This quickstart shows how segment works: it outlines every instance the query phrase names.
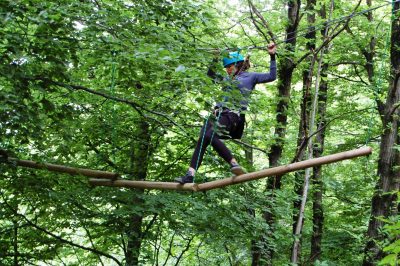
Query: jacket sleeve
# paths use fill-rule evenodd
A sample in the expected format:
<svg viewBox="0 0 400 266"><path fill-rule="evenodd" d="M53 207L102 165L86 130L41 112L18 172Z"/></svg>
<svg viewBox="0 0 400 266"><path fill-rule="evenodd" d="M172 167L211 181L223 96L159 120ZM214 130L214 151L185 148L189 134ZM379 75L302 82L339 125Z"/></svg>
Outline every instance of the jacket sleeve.
<svg viewBox="0 0 400 266"><path fill-rule="evenodd" d="M255 84L261 83L264 83L271 82L275 80L277 75L277 68L276 63L275 56L271 56L270 69L269 73L254 73L255 75L255 80L254 78Z"/></svg>

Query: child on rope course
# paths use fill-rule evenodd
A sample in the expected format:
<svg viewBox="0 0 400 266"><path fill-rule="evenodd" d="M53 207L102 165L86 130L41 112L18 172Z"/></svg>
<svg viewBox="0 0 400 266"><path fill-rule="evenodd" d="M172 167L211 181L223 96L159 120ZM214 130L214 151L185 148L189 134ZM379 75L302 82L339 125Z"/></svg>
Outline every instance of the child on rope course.
<svg viewBox="0 0 400 266"><path fill-rule="evenodd" d="M228 57L223 58L222 62L228 76L222 77L216 74L211 67L207 73L214 81L223 83L226 94L223 102L218 103L215 107L214 113L217 129L214 133L214 122L207 120L202 129L187 172L184 176L174 179L181 184L188 183L193 183L196 170L200 167L203 157L207 147L210 143L217 152L231 167L231 172L236 175L244 174L244 171L233 156L231 152L221 140L225 138L240 139L243 133L245 122L245 116L244 112L247 110L248 102L251 93L254 89L256 84L271 82L276 79L276 62L275 58L276 48L276 44L268 44L268 51L271 60L269 73L264 73L246 72L250 67L249 59L244 57L238 52L231 52ZM220 131L224 131L228 133L228 137L224 136Z"/></svg>

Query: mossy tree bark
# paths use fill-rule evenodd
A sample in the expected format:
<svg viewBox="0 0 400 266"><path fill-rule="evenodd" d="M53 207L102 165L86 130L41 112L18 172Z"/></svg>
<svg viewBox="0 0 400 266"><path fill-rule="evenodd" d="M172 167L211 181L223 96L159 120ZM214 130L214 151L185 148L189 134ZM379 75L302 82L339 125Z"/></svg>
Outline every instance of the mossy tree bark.
<svg viewBox="0 0 400 266"><path fill-rule="evenodd" d="M399 185L400 169L399 171L400 157L398 145L400 145L399 132L399 119L400 81L400 10L400 2L393 3L393 11L390 54L391 72L389 85L385 102L381 101L377 96L377 104L379 113L381 118L383 131L381 135L381 139L377 173L378 179L372 201L371 215L367 233L369 240L366 245L363 265L375 265L377 261L383 258L384 254L378 243L385 238L381 230L384 225L384 221L379 217L388 217L394 215L398 212L396 202Z"/></svg>

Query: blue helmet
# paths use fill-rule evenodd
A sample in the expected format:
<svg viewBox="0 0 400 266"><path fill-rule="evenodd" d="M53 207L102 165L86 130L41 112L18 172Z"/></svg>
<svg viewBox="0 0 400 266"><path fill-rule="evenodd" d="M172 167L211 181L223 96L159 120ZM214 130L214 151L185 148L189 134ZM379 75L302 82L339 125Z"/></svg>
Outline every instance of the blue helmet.
<svg viewBox="0 0 400 266"><path fill-rule="evenodd" d="M244 61L244 57L238 52L230 52L228 57L224 57L223 60L223 66L226 67L231 64L240 62Z"/></svg>

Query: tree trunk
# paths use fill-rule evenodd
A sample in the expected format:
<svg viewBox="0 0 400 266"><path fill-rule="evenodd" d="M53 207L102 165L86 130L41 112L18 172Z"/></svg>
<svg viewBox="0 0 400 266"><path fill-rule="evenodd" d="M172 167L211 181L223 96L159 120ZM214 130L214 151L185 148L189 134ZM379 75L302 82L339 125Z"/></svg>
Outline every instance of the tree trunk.
<svg viewBox="0 0 400 266"><path fill-rule="evenodd" d="M252 266L256 266L260 258L261 251L257 241L253 239L250 244L251 244L250 251L251 251L252 259ZM250 169L253 169L253 149L251 148L245 148L245 156L247 164L248 165L250 166ZM254 209L252 208L248 208L247 211L250 216L255 217L256 215L256 213Z"/></svg>
<svg viewBox="0 0 400 266"><path fill-rule="evenodd" d="M145 180L147 175L148 160L150 137L148 122L142 120L137 123L138 128L136 134L137 138L133 141L132 146L131 162L132 172L132 176L137 180ZM130 223L126 232L127 244L125 253L126 263L127 266L134 266L139 265L139 259L142 240L142 231L143 215L139 214L133 214L130 218ZM132 193L133 198L132 200L132 204L137 205L143 204L141 197L143 190L135 189Z"/></svg>
<svg viewBox="0 0 400 266"><path fill-rule="evenodd" d="M324 216L322 201L323 195L322 166L313 167L312 185L313 183L313 231L311 239L311 248L310 261L313 263L320 258L322 252L321 245L323 228ZM325 130L326 118L325 120L326 111L327 97L328 85L326 81L327 75L328 64L324 63L321 72L321 81L318 98L319 105L318 110L319 118L317 122L317 128L318 132L316 135L313 150L313 157L318 158L322 156L324 150Z"/></svg>
<svg viewBox="0 0 400 266"><path fill-rule="evenodd" d="M13 221L13 245L14 259L13 264L14 266L18 266L19 265L18 256L19 258L18 243L18 223L17 221Z"/></svg>
<svg viewBox="0 0 400 266"><path fill-rule="evenodd" d="M289 102L293 70L296 66L294 63L294 57L293 53L296 45L296 32L299 21L299 13L301 5L301 0L288 1L288 25L286 29L286 47L287 51L278 59L278 101L276 109L276 125L274 134L276 137L275 143L271 147L269 154L268 152L269 166L272 167L278 166L283 150L287 124L287 113ZM275 214L273 213L274 199L273 190L281 188L281 176L275 176L267 180L267 190L272 192L269 200L270 204L267 207L268 211L264 212L264 218L266 222L272 230L275 219ZM266 240L262 240L264 248L263 254L259 256L264 259L263 264L272 265L273 249L269 247Z"/></svg>
<svg viewBox="0 0 400 266"><path fill-rule="evenodd" d="M310 89L311 91L314 63L314 59L311 54L309 63L307 63L303 72L303 93L301 107L301 111L297 143L297 149L295 161L301 161L305 159L306 142L310 131L309 124L310 114L311 98ZM299 171L295 173L294 193L298 196L293 202L293 221L292 228L293 236L295 233L296 225L299 218L298 216L301 204L301 196L302 196L305 171ZM307 42L306 46L308 50L315 50L315 43L316 33L314 28L315 20L314 5L315 7L315 0L307 0L307 19L309 31L306 35ZM298 254L300 258L300 251Z"/></svg>
<svg viewBox="0 0 400 266"><path fill-rule="evenodd" d="M399 152L395 149L400 143L398 136L398 132L399 122L397 117L400 113L397 111L390 115L387 113L383 119L383 127L385 128L381 138L380 150L378 164L378 175L379 179L376 185L374 194L372 200L372 204L371 215L368 228L367 235L369 238L365 250L365 256L363 265L375 265L378 260L382 259L384 254L375 241L383 240L384 236L380 231L384 225L383 221L379 220L379 217L388 217L395 214L397 212L395 203L396 199L396 193L399 187L397 179L400 177L398 168L399 164ZM400 85L397 80L397 84L393 84L390 86L396 86L397 94L396 98L399 99L400 89Z"/></svg>
<svg viewBox="0 0 400 266"><path fill-rule="evenodd" d="M362 54L363 54L366 60L364 67L367 72L369 82L370 80L371 84L373 84L375 75L374 67L374 63L373 61L375 53L376 40L374 36L373 35L370 39L369 46L369 50L365 49L366 48L361 47ZM372 12L367 12L367 18L368 20L372 25L373 21L373 17ZM372 5L371 0L367 0L367 5L370 7Z"/></svg>
<svg viewBox="0 0 400 266"><path fill-rule="evenodd" d="M315 166L313 170L312 180L313 190L312 196L313 200L312 213L313 230L311 238L311 243L310 262L313 264L320 259L322 252L322 239L324 218L323 203L323 188L324 190L322 179L322 166ZM313 146L313 157L318 158L322 156L324 150L326 115L328 90L327 75L329 64L323 62L320 75L321 77L321 81L319 89L318 102L318 110L317 133L315 137L315 142ZM326 6L323 4L319 13L322 19L327 20L326 10ZM325 39L328 33L325 26L320 32ZM333 0L331 3L330 11L332 14L333 8Z"/></svg>
<svg viewBox="0 0 400 266"><path fill-rule="evenodd" d="M398 168L400 156L397 148L400 143L398 135L399 133L399 118L400 113L397 105L400 99L400 51L398 48L400 45L400 18L399 16L400 2L393 3L393 10L394 14L392 22L390 55L391 57L391 73L388 92L385 104L379 101L379 97L377 100L379 113L381 117L383 130L381 137L380 150L378 164L378 179L372 201L371 215L368 228L367 235L369 239L366 245L363 265L374 265L380 260L385 255L377 243L385 237L381 232L384 222L378 217L388 217L397 213L396 198L396 194L399 188L399 181L400 173Z"/></svg>

